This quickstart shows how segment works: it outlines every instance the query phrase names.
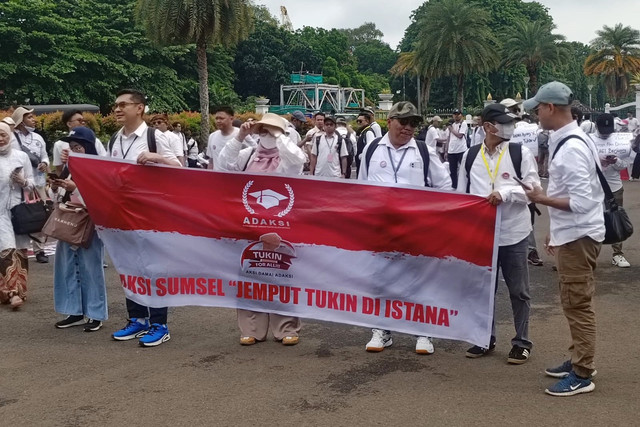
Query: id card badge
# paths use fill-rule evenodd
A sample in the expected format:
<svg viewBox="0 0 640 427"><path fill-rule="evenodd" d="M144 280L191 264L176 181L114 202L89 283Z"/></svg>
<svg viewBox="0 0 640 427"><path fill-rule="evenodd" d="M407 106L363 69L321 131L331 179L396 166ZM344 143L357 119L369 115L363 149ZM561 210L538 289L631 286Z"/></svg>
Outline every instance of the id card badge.
<svg viewBox="0 0 640 427"><path fill-rule="evenodd" d="M327 158L328 162L332 163L334 161L334 157L333 153L332 153L328 155Z"/></svg>

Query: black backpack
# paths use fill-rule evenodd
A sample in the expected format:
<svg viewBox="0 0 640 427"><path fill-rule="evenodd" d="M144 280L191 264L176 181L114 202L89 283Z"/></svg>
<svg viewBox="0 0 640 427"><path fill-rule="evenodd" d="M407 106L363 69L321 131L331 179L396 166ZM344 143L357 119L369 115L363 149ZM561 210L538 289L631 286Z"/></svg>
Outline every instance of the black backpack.
<svg viewBox="0 0 640 427"><path fill-rule="evenodd" d="M423 161L423 171L425 186L432 187L428 181L428 175L429 171L430 159L428 148L424 141L415 140L421 157ZM370 162L373 155L375 151L378 147L379 143L382 138L377 138L371 142L370 146L367 150L365 154L365 166L368 175Z"/></svg>
<svg viewBox="0 0 640 427"><path fill-rule="evenodd" d="M157 147L155 133L155 129L151 128L147 128L147 144L150 152L155 153L157 152ZM109 155L110 156L116 139L119 133L115 133L111 138L108 143Z"/></svg>
<svg viewBox="0 0 640 427"><path fill-rule="evenodd" d="M518 179L522 179L522 173L521 169L522 159L522 145L518 143L509 143L509 153L517 175ZM467 179L466 193L470 193L470 170L483 144L477 144L468 149L465 163L465 167Z"/></svg>

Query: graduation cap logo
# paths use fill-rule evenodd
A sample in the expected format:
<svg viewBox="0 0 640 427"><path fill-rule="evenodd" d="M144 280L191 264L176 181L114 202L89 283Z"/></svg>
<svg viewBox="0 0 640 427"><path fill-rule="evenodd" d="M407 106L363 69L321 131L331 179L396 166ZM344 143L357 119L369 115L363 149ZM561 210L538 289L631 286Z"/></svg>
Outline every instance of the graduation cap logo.
<svg viewBox="0 0 640 427"><path fill-rule="evenodd" d="M269 209L280 205L280 201L288 199L288 197L280 194L272 190L268 189L250 193L248 194L256 199L256 203L265 208L265 209Z"/></svg>

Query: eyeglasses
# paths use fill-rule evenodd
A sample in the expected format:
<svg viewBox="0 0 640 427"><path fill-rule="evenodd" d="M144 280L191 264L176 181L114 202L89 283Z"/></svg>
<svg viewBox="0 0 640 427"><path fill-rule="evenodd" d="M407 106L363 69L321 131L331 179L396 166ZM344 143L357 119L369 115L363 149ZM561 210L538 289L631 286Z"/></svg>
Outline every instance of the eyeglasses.
<svg viewBox="0 0 640 427"><path fill-rule="evenodd" d="M78 123L85 124L86 122L87 121L83 118L79 118L77 119L69 121L71 122L75 122L77 121Z"/></svg>
<svg viewBox="0 0 640 427"><path fill-rule="evenodd" d="M539 111L539 110L541 106L546 105L548 104L539 103L533 110L532 108L532 112L536 114L537 116Z"/></svg>
<svg viewBox="0 0 640 427"><path fill-rule="evenodd" d="M364 120L360 119L356 120L356 123L364 123Z"/></svg>
<svg viewBox="0 0 640 427"><path fill-rule="evenodd" d="M158 125L166 123L166 122L159 120L157 120L151 123L154 125Z"/></svg>
<svg viewBox="0 0 640 427"><path fill-rule="evenodd" d="M122 110L126 108L127 105L137 105L141 103L137 102L126 102L122 101L124 102L120 102L113 104L113 108L114 110L118 109Z"/></svg>
<svg viewBox="0 0 640 427"><path fill-rule="evenodd" d="M398 118L396 119L399 123L401 126L405 126L409 125L409 126L414 128L420 125L421 121L420 119L414 117L412 118Z"/></svg>

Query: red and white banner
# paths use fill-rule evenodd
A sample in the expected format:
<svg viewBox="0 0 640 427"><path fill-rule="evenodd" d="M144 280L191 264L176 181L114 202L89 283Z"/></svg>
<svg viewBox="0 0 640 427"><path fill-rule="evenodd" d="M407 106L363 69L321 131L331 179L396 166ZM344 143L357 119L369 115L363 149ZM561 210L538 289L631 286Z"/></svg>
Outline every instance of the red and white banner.
<svg viewBox="0 0 640 427"><path fill-rule="evenodd" d="M249 309L464 341L479 345L489 344L494 301L497 210L480 197L418 188L395 187L350 181L219 172L136 165L128 162L73 155L69 167L118 272L127 297L142 304L155 307L195 305Z"/></svg>

